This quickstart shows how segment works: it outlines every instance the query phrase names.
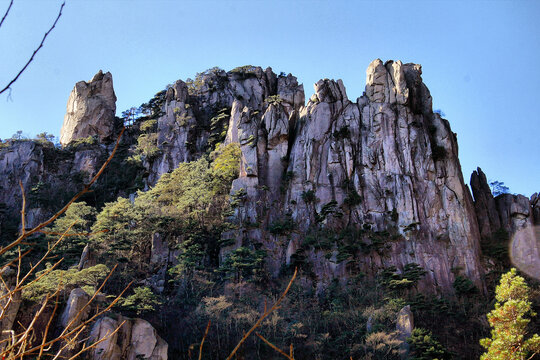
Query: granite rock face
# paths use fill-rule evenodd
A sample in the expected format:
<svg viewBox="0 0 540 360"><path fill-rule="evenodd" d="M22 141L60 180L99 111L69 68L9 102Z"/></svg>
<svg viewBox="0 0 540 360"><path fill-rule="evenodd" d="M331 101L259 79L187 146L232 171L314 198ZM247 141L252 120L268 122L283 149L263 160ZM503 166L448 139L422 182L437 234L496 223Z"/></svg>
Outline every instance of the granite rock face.
<svg viewBox="0 0 540 360"><path fill-rule="evenodd" d="M476 214L482 233L483 241L496 241L492 236L501 231L509 236L509 253L512 264L534 278L540 278L540 251L538 244L540 233L537 227L540 214L537 193L533 194L530 199L522 195L501 194L494 198L490 189L485 175L479 167L471 176L471 187L474 195Z"/></svg>
<svg viewBox="0 0 540 360"><path fill-rule="evenodd" d="M476 215L478 220L479 229L482 237L487 237L500 228L501 224L495 200L488 184L486 176L480 168L476 168L478 169L472 173L470 183L472 192L473 192Z"/></svg>
<svg viewBox="0 0 540 360"><path fill-rule="evenodd" d="M105 141L112 140L112 136L114 132L116 105L116 96L114 92L112 76L109 72L104 74L101 70L92 78L90 82L81 81L76 84L68 99L67 109L60 135L60 143L64 146L75 140L97 135L101 141Z"/></svg>
<svg viewBox="0 0 540 360"><path fill-rule="evenodd" d="M266 99L274 95L276 101L281 101L289 112L304 105L304 97L303 88L291 74L278 76L269 67L265 70L259 67L247 66L227 72L219 69L210 69L188 84L180 79L167 90L161 116L158 120L158 136L157 145L160 151L160 155L148 163L149 173L148 184L153 185L163 173L173 170L182 162L198 159L206 150L211 150L216 142L212 134L222 137L220 133L226 134L224 143L238 142L236 130L243 112L249 110L249 120L253 116L260 118L268 106Z"/></svg>
<svg viewBox="0 0 540 360"><path fill-rule="evenodd" d="M233 182L231 195L243 195L243 205L236 210L235 219L241 229L224 235L235 240L237 246L260 242L268 252L267 262L272 273L276 276L282 264L286 263L303 251L311 263L318 283L326 283L336 277L346 279L348 273L359 271L374 274L383 267L395 266L399 269L410 263L416 263L428 271L423 285L451 293L456 268L482 288L482 270L479 260L479 233L471 195L463 181L457 151L457 142L448 122L432 111L430 93L421 78L421 66L376 60L368 67L366 93L355 102L349 101L343 82L325 79L315 83L315 93L304 108L284 101L266 106L261 117L246 106L241 111L238 105L229 125L229 139L238 139L242 152L241 176ZM385 241L386 250L344 254L337 241L330 253L324 254L303 244L306 234L323 229L341 230L345 228L359 229L357 240L369 248L371 235L390 232ZM268 231L274 224L291 221L295 228L288 235ZM257 229L241 225L254 223L261 224Z"/></svg>
<svg viewBox="0 0 540 360"><path fill-rule="evenodd" d="M20 210L22 203L22 196L19 186L19 180L24 187L27 199L26 218L26 228L32 228L45 220L59 209L48 208L48 204L59 199L59 194L65 194L81 188L82 183L87 181L94 175L105 160L109 150L99 145L95 145L90 148L71 149L67 150L55 149L52 144L47 145L34 141L13 141L6 147L0 149L0 193L0 208L4 208L5 212L0 212L1 235L3 230L6 236L14 236L12 227L20 228ZM8 229L9 222L17 221L12 226Z"/></svg>
<svg viewBox="0 0 540 360"><path fill-rule="evenodd" d="M105 338L90 354L89 358L93 360L134 360L138 359L159 360L167 360L168 345L162 338L157 335L156 331L149 322L138 318L134 319L128 319L120 316L118 320L113 319L109 317L103 317L95 323L92 329L89 342L93 343L101 339ZM117 332L113 334L113 332L119 328Z"/></svg>

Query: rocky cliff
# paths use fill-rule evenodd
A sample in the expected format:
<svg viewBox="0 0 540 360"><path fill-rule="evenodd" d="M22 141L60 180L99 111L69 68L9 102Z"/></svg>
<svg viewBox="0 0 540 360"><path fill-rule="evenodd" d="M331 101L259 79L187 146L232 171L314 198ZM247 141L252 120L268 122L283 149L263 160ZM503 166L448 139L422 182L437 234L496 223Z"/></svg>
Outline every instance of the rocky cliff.
<svg viewBox="0 0 540 360"><path fill-rule="evenodd" d="M268 68L244 67L228 72L213 68L187 83L180 80L166 91L157 121L157 156L145 159L147 184L153 185L160 175L175 168L179 163L196 159L220 142L239 142L242 153L240 176L232 185L231 195L238 205L233 219L240 228L224 235L237 246L262 243L269 252L267 263L272 274L278 274L282 264L304 258L312 269L315 281L320 284L358 272L375 273L382 268L396 266L398 271L408 264L416 263L428 271L424 286L451 292L454 274L464 274L482 288L482 271L479 261L479 232L471 196L463 181L457 153L457 142L448 122L432 111L430 93L422 81L420 65L377 60L368 66L366 92L355 101L349 100L343 82L325 79L315 83L315 93L305 105L303 86L291 75L276 75ZM90 83L79 82L71 94L62 133L63 144L88 135L97 135L102 142L112 135L115 97L110 74L99 72ZM44 168L52 166L42 154L39 144L24 142L2 150L0 168L4 189L15 188L17 178L27 187L49 182ZM96 161L106 149L98 147L73 154L55 173L96 172ZM339 233L347 230L350 234L324 238L324 247L305 243L307 233L319 238L327 230ZM0 201L13 205L7 194Z"/></svg>
<svg viewBox="0 0 540 360"><path fill-rule="evenodd" d="M376 60L368 67L366 93L354 102L349 100L342 81L322 80L315 84L315 93L304 108L295 109L286 101L268 104L261 115L252 116L250 106L244 106L236 129L243 155L240 176L233 184L232 195L243 194L243 202L236 212L236 219L242 228L227 236L234 237L237 245L261 241L271 252L270 268L277 274L281 264L306 255L313 266L317 281L324 283L335 277L344 278L348 272L375 273L382 268L394 266L402 270L406 264L416 263L427 270L427 281L444 291L451 291L455 273L461 273L482 287L482 271L479 260L479 235L471 196L463 181L457 153L457 142L448 122L432 111L429 91L422 81L420 65ZM305 244L306 235L326 228L338 232L348 228L354 231L353 240L339 237L329 243L327 251L319 251L316 246ZM276 225L289 221L293 224L290 233L271 231ZM386 236L383 247L378 243L380 234ZM237 103L232 109L240 109ZM261 224L255 228L250 224Z"/></svg>

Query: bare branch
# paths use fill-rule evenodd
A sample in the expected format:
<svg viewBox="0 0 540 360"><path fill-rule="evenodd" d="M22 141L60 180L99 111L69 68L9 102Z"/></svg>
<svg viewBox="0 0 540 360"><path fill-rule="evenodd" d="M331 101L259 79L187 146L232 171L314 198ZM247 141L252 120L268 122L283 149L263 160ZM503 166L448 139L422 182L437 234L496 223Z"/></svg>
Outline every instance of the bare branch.
<svg viewBox="0 0 540 360"><path fill-rule="evenodd" d="M291 355L289 355L280 349L265 338L260 334L256 332L255 335L257 336L276 351L284 356L288 359L290 360L294 360L294 357ZM292 348L291 349L291 353L292 355ZM290 345L292 346L292 344Z"/></svg>
<svg viewBox="0 0 540 360"><path fill-rule="evenodd" d="M264 312L261 316L253 326L242 338L238 343L226 360L230 360L253 331L260 326L264 319L271 313L278 308L280 304L290 289L297 275L297 268L296 268L292 277L289 283L284 291L278 299L270 309Z"/></svg>
<svg viewBox="0 0 540 360"><path fill-rule="evenodd" d="M209 320L203 337L200 346L199 351L199 355L198 360L201 360L202 358L202 353L203 345L209 331L211 325L211 321Z"/></svg>
<svg viewBox="0 0 540 360"><path fill-rule="evenodd" d="M49 30L47 31L42 39L41 43L39 45L34 51L30 58L24 66L19 72L0 92L0 94L1 94L7 90L10 89L11 85L15 82L26 69L33 60L38 51L42 48L46 39L49 34L55 27L58 21L62 14L62 11L65 5L65 2L63 2L60 8L58 15L56 19ZM5 19L2 19L2 23L3 21ZM11 8L11 3L10 6Z"/></svg>
<svg viewBox="0 0 540 360"><path fill-rule="evenodd" d="M13 0L11 0L11 1L5 13L0 22L0 27L1 27L11 8L13 4Z"/></svg>

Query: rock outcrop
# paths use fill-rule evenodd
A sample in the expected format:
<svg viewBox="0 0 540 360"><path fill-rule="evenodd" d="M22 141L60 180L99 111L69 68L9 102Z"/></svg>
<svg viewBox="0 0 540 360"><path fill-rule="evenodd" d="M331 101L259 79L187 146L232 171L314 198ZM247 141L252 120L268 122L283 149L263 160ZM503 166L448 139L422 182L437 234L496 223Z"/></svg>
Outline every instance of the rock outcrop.
<svg viewBox="0 0 540 360"><path fill-rule="evenodd" d="M83 183L88 181L98 170L105 160L110 149L104 148L98 144L85 146L74 149L56 149L53 145L27 140L11 141L9 145L0 149L0 219L1 227L0 234L11 240L20 226L20 211L22 203L22 196L19 186L19 180L25 189L27 202L26 215L26 228L32 228L47 219L63 205L74 192L81 189Z"/></svg>
<svg viewBox="0 0 540 360"><path fill-rule="evenodd" d="M104 74L101 70L93 78L90 82L81 81L76 84L68 99L67 109L60 135L60 142L64 147L75 140L92 136L98 136L101 141L111 140L114 131L116 106L116 96L114 92L112 76L109 72Z"/></svg>
<svg viewBox="0 0 540 360"><path fill-rule="evenodd" d="M269 67L265 70L259 67L247 66L228 72L218 69L212 69L202 74L188 86L184 81L179 80L167 90L161 116L158 120L158 136L157 145L161 154L148 164L150 175L148 181L150 185L155 184L161 174L175 169L180 162L190 161L198 158L205 152L211 149L227 133L225 142L237 142L236 128L244 108L250 111L249 117L256 116L261 117L263 109L269 104L264 101L273 95L277 101L283 100L289 110L298 109L304 104L303 88L292 75L284 76L276 76Z"/></svg>
<svg viewBox="0 0 540 360"><path fill-rule="evenodd" d="M76 288L71 291L64 310L60 317L60 325L64 328L68 327L73 328L77 327L80 324L87 319L90 311L90 307L86 305L90 302L90 297L82 288Z"/></svg>
<svg viewBox="0 0 540 360"><path fill-rule="evenodd" d="M537 194L533 194L530 199L522 195L504 194L493 197L485 175L479 167L471 176L471 187L474 195L476 214L484 242L498 241L492 237L497 233L501 231L509 236L509 255L513 265L536 279L540 279L540 250L538 246L539 235L538 230L535 226L538 222L539 207Z"/></svg>
<svg viewBox="0 0 540 360"><path fill-rule="evenodd" d="M108 317L103 317L95 323L92 329L89 342L93 343L101 339L105 338L105 340L99 343L90 354L89 358L93 360L135 360L139 359L158 360L167 360L168 344L161 338L157 335L156 331L151 324L144 320L140 319L129 319L119 316L118 320Z"/></svg>
<svg viewBox="0 0 540 360"><path fill-rule="evenodd" d="M420 65L376 60L368 67L366 93L355 102L349 101L343 82L325 79L315 83L315 93L301 110L286 101L266 105L261 116L245 105L239 115L232 113L229 129L231 139L238 138L242 152L241 177L233 182L232 196L243 195L242 205L236 210L235 218L241 229L225 236L236 239L236 246L259 242L267 249L270 269L276 275L282 263L290 263L300 250L306 253L319 283L324 283L335 277L346 279L346 273L360 271L373 274L382 268L392 266L399 268L415 262L428 271L425 282L446 292L452 292L453 269L461 272L482 288L482 270L479 260L479 234L471 196L463 181L457 153L457 142L448 122L432 111L430 93L422 81ZM331 240L329 256L303 243L306 233L329 229L336 232L347 228L356 230L357 251L345 250L338 240ZM267 230L284 221L294 224L296 230L286 234ZM383 249L369 239L386 232ZM262 224L256 228L241 225L254 223ZM232 105L238 114L241 107Z"/></svg>
<svg viewBox="0 0 540 360"><path fill-rule="evenodd" d="M495 200L493 196L485 175L479 167L477 170L472 173L470 181L471 188L474 198L475 209L481 236L485 238L491 236L492 233L501 227L499 216Z"/></svg>

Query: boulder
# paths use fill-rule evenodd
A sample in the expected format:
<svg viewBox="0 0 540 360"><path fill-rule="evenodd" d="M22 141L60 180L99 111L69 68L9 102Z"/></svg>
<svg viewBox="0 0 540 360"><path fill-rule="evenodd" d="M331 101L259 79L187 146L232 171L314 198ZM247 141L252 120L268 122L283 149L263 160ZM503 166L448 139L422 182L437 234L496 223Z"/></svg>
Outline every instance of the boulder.
<svg viewBox="0 0 540 360"><path fill-rule="evenodd" d="M92 328L89 343L91 344L105 338L90 354L90 359L95 360L135 360L139 359L158 360L166 360L168 357L168 345L157 333L151 324L145 320L137 318L133 319L129 319L119 316L117 320L110 317L104 317L97 321ZM119 328L117 332L113 334L113 332Z"/></svg>
<svg viewBox="0 0 540 360"><path fill-rule="evenodd" d="M90 297L82 288L76 288L71 291L65 308L60 318L60 324L64 329L70 324L69 328L72 329L76 327L81 323L87 319L90 311L90 306L84 307L89 303Z"/></svg>

